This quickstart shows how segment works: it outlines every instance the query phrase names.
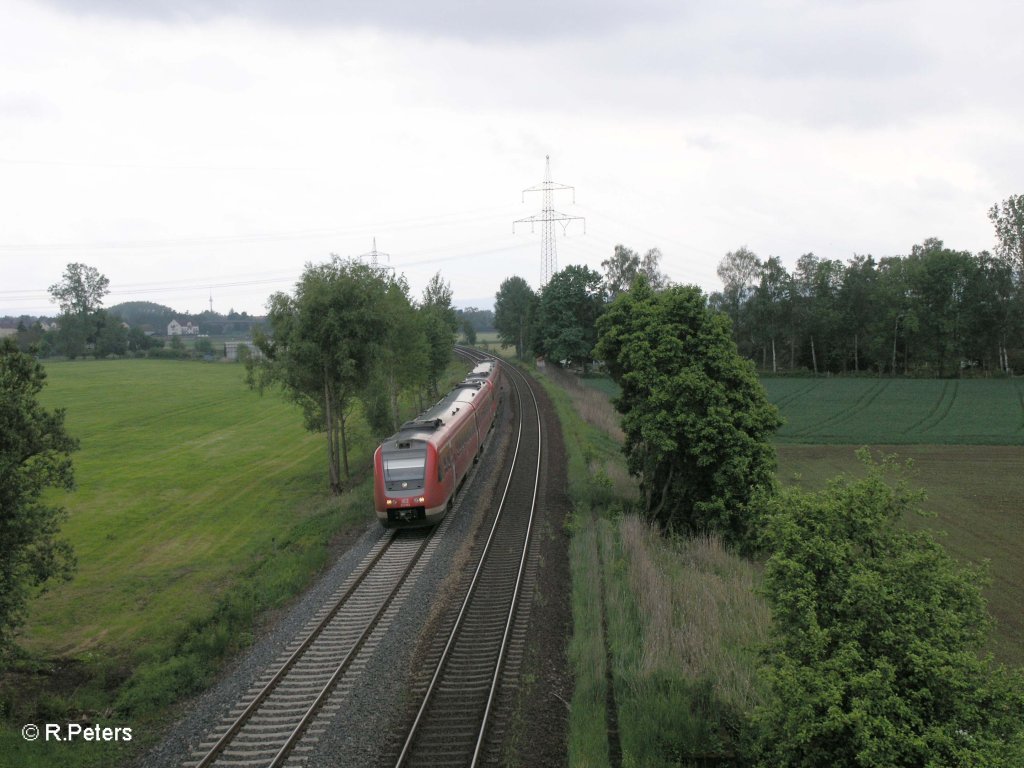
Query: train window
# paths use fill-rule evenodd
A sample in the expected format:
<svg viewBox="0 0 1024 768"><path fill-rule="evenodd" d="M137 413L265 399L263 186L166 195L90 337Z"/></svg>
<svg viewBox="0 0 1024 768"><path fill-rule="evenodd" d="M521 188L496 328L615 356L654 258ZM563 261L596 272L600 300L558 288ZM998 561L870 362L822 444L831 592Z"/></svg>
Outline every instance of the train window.
<svg viewBox="0 0 1024 768"><path fill-rule="evenodd" d="M424 477L426 460L426 449L407 449L398 454L384 453L383 458L385 481L390 482L413 481L422 481Z"/></svg>

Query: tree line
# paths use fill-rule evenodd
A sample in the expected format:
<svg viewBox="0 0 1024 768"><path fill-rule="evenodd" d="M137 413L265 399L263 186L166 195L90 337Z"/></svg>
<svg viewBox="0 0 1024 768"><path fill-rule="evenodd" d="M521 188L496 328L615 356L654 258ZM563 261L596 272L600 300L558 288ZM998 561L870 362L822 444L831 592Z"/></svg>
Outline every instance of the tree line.
<svg viewBox="0 0 1024 768"><path fill-rule="evenodd" d="M865 478L836 478L820 493L779 488L771 436L781 423L777 408L768 402L753 361L737 346L735 314L747 311L752 296L734 292L709 297L695 286L671 286L657 271L657 263L619 245L602 275L584 266L565 267L536 294L520 277L506 279L496 297L496 325L502 340L550 361L585 367L597 358L621 389L614 405L621 414L627 467L640 483L639 512L669 535L715 535L735 549L765 562L765 595L772 610L771 639L762 652L768 694L764 704L742 723L730 748L737 766L1013 766L1024 764L1024 676L983 655L991 623L981 593L983 580L978 570L958 564L926 531L909 532L904 521L922 500L901 480L896 462L864 456ZM968 272L966 261L934 241L910 256L915 281L907 296L924 302L943 293L943 279L933 287L921 275L935 275L935 264L950 261ZM954 359L957 347L940 348L932 318L916 317L917 343L908 354L897 337L900 373L930 354L937 361ZM802 317L805 342L793 343L794 352L819 357L819 373L835 362L838 345L811 317ZM809 257L802 261L803 270L838 291L835 265ZM852 342L853 369L868 370L873 350L867 335ZM734 263L756 277L764 265L743 253ZM952 326L962 336L972 325L953 315ZM812 314L826 309L820 302L800 307Z"/></svg>
<svg viewBox="0 0 1024 768"><path fill-rule="evenodd" d="M712 304L731 317L734 338L742 354L756 362L761 370L774 372L804 370L816 373L868 373L946 377L974 368L987 373L1010 373L1024 367L1024 196L1012 196L989 212L999 242L995 253L959 251L932 237L913 247L908 255L887 257L855 256L846 262L805 253L790 272L774 255L763 261L746 247L727 253L717 268L724 290L711 296Z"/></svg>
<svg viewBox="0 0 1024 768"><path fill-rule="evenodd" d="M268 333L256 332L255 341L263 356L246 361L249 385L261 392L268 387L278 387L302 408L307 429L326 434L330 492L339 495L350 478L348 428L355 406L360 405L375 435L382 437L396 430L401 422L400 402L403 396L418 397L421 408L424 396L437 396L440 379L450 360L459 319L452 307L452 290L437 272L426 287L420 302L413 299L405 277L355 260L333 257L328 263L307 264L293 294L277 292L268 300Z"/></svg>

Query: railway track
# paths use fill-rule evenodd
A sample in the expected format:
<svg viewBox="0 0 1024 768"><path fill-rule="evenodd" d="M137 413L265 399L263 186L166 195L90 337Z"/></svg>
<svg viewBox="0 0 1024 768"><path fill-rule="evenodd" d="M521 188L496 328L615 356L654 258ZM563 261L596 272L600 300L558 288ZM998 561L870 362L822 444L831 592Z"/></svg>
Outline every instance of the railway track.
<svg viewBox="0 0 1024 768"><path fill-rule="evenodd" d="M303 633L286 648L271 671L258 680L239 704L227 714L185 765L203 768L210 766L281 766L309 751L323 726L316 723L319 716L329 719L340 705L330 703L331 693L351 683L400 604L403 591L443 534L448 519L432 530L393 530L383 535L352 574L306 626Z"/></svg>
<svg viewBox="0 0 1024 768"><path fill-rule="evenodd" d="M521 658L524 615L528 602L520 607L520 596L530 591L535 568L528 559L541 470L542 430L539 406L527 379L512 366L505 366L520 416L512 463L498 507L461 605L443 636L447 638L426 668L429 680L419 693L419 705L394 764L398 768L405 766L474 766L490 761L488 738L496 703L509 676L507 666L515 666ZM478 361L486 356L464 348L461 353Z"/></svg>
<svg viewBox="0 0 1024 768"><path fill-rule="evenodd" d="M475 765L488 762L488 749L501 739L501 722L493 717L499 701L513 689L530 603L518 597L531 592L536 569L528 554L541 467L541 425L539 408L526 377L506 365L512 398L516 401L519 420L513 439L512 465L502 471L497 509L492 505L468 567L475 570L458 611L441 624L444 631L428 652L424 682L410 691L414 707L419 704L399 753L396 765ZM213 766L277 767L302 765L316 748L316 742L336 715L377 647L455 515L450 514L434 529L399 529L386 532L334 594L284 650L270 670L261 676L183 763L190 768ZM459 350L464 357L477 361L490 357L471 350Z"/></svg>

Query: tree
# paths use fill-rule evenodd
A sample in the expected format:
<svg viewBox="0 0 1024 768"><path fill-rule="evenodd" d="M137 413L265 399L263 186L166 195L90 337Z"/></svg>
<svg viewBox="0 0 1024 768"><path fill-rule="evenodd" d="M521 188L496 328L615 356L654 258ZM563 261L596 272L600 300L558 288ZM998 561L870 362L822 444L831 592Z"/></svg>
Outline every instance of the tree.
<svg viewBox="0 0 1024 768"><path fill-rule="evenodd" d="M601 266L605 273L603 287L609 300L613 300L619 294L628 290L638 275L642 274L646 276L649 286L656 290L660 290L668 286L670 282L667 276L660 272L659 266L662 255L659 248L650 248L641 259L638 253L621 244L616 244L612 258L602 261Z"/></svg>
<svg viewBox="0 0 1024 768"><path fill-rule="evenodd" d="M70 455L79 444L65 432L63 410L49 412L40 407L37 397L44 385L46 371L33 357L18 350L13 340L5 338L0 345L0 651L9 645L13 632L23 620L28 600L33 590L51 580L67 580L74 569L74 555L68 542L57 538L60 524L67 516L66 511L42 498L47 487L73 489L73 470Z"/></svg>
<svg viewBox="0 0 1024 768"><path fill-rule="evenodd" d="M765 572L765 591L774 617L767 657L772 695L760 713L762 765L807 767L1018 766L1024 762L1024 679L978 657L990 624L980 592L978 573L957 564L925 531L910 531L901 518L922 500L898 477L891 479L893 462L873 463L864 451L867 477L857 480L839 478L818 494L789 490L766 503L766 542L771 553Z"/></svg>
<svg viewBox="0 0 1024 768"><path fill-rule="evenodd" d="M792 282L788 273L778 257L770 257L762 266L760 281L752 297L754 321L762 342L762 368L767 369L768 348L771 350L771 370L777 373L777 358L776 341L788 317L792 314L790 300L792 293Z"/></svg>
<svg viewBox="0 0 1024 768"><path fill-rule="evenodd" d="M103 298L109 291L109 280L94 268L80 263L72 263L67 265L62 281L49 287L48 291L61 308L62 313L66 314L86 316L101 308Z"/></svg>
<svg viewBox="0 0 1024 768"><path fill-rule="evenodd" d="M373 368L379 341L388 337L389 322L386 315L388 280L381 272L359 262L333 256L330 262L317 265L307 264L293 296L276 292L269 301L268 318L272 336L256 333L255 342L263 354L263 359L247 362L248 384L262 392L265 387L280 384L288 396L302 407L307 430L324 432L327 436L329 483L332 494L340 494L342 490L341 474L350 479L346 425L357 395Z"/></svg>
<svg viewBox="0 0 1024 768"><path fill-rule="evenodd" d="M760 258L744 246L734 251L728 252L717 267L717 275L722 281L725 310L733 321L733 326L738 332L741 326L741 309L753 290L762 268Z"/></svg>
<svg viewBox="0 0 1024 768"><path fill-rule="evenodd" d="M553 275L543 289L540 296L534 343L535 351L553 361L567 361L581 366L586 369L593 357L593 350L597 340L596 322L605 306L601 275L585 266L571 264Z"/></svg>
<svg viewBox="0 0 1024 768"><path fill-rule="evenodd" d="M429 351L428 360L428 380L431 392L436 396L438 392L438 383L451 358L454 345L455 335L459 327L458 316L452 306L452 291L449 284L443 281L439 271L432 278L424 290L420 313Z"/></svg>
<svg viewBox="0 0 1024 768"><path fill-rule="evenodd" d="M526 351L530 348L533 331L533 327L539 299L525 279L517 276L505 278L496 294L494 324L502 343L515 347L517 356L521 360L525 359Z"/></svg>
<svg viewBox="0 0 1024 768"><path fill-rule="evenodd" d="M387 324L386 334L376 344L373 369L367 377L362 397L372 426L377 436L382 437L398 429L401 423L399 402L403 392L420 390L428 384L431 348L428 341L421 314L416 311L409 293L409 286L403 275L388 283L385 308L382 314ZM445 361L450 355L450 347L444 350Z"/></svg>
<svg viewBox="0 0 1024 768"><path fill-rule="evenodd" d="M623 448L630 473L639 477L647 516L671 531L717 533L730 543L750 548L753 542L752 501L758 493L769 493L774 487L775 454L768 437L782 424L776 408L769 403L751 363L740 356L731 337L729 318L709 308L704 294L696 286L676 286L654 293L641 277L630 291L621 295L598 321L599 339L596 352L622 390L614 405L623 414L622 427L627 437Z"/></svg>
<svg viewBox="0 0 1024 768"><path fill-rule="evenodd" d="M1012 195L1000 204L994 205L989 211L988 215L996 231L997 243L996 253L999 257L1004 259L1011 264L1019 277L1024 281L1024 195Z"/></svg>
<svg viewBox="0 0 1024 768"><path fill-rule="evenodd" d="M59 338L63 347L62 351L72 359L84 353L88 345L95 343L97 336L94 317L102 306L103 297L108 293L109 280L94 268L81 263L69 263L66 268L62 281L49 287L48 291L61 310Z"/></svg>
<svg viewBox="0 0 1024 768"><path fill-rule="evenodd" d="M865 362L864 350L871 323L878 313L877 300L877 273L874 258L870 256L855 256L848 262L837 298L842 336L846 338L849 345L847 351L852 353L854 371L860 371ZM844 369L848 355L844 359Z"/></svg>

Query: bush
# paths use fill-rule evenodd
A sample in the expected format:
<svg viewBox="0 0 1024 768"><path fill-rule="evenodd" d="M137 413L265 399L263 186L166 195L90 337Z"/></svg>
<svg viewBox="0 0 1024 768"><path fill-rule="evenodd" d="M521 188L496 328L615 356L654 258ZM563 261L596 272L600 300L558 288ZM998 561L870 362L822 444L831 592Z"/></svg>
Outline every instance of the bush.
<svg viewBox="0 0 1024 768"><path fill-rule="evenodd" d="M868 477L855 481L839 478L818 494L791 489L767 503L767 541L772 554L766 566L765 590L773 613L772 639L767 656L773 698L760 712L762 765L770 766L1017 766L1024 765L1024 680L978 657L989 627L977 571L959 565L925 532L909 532L900 520L923 496L910 492L891 461L877 464L863 451Z"/></svg>

